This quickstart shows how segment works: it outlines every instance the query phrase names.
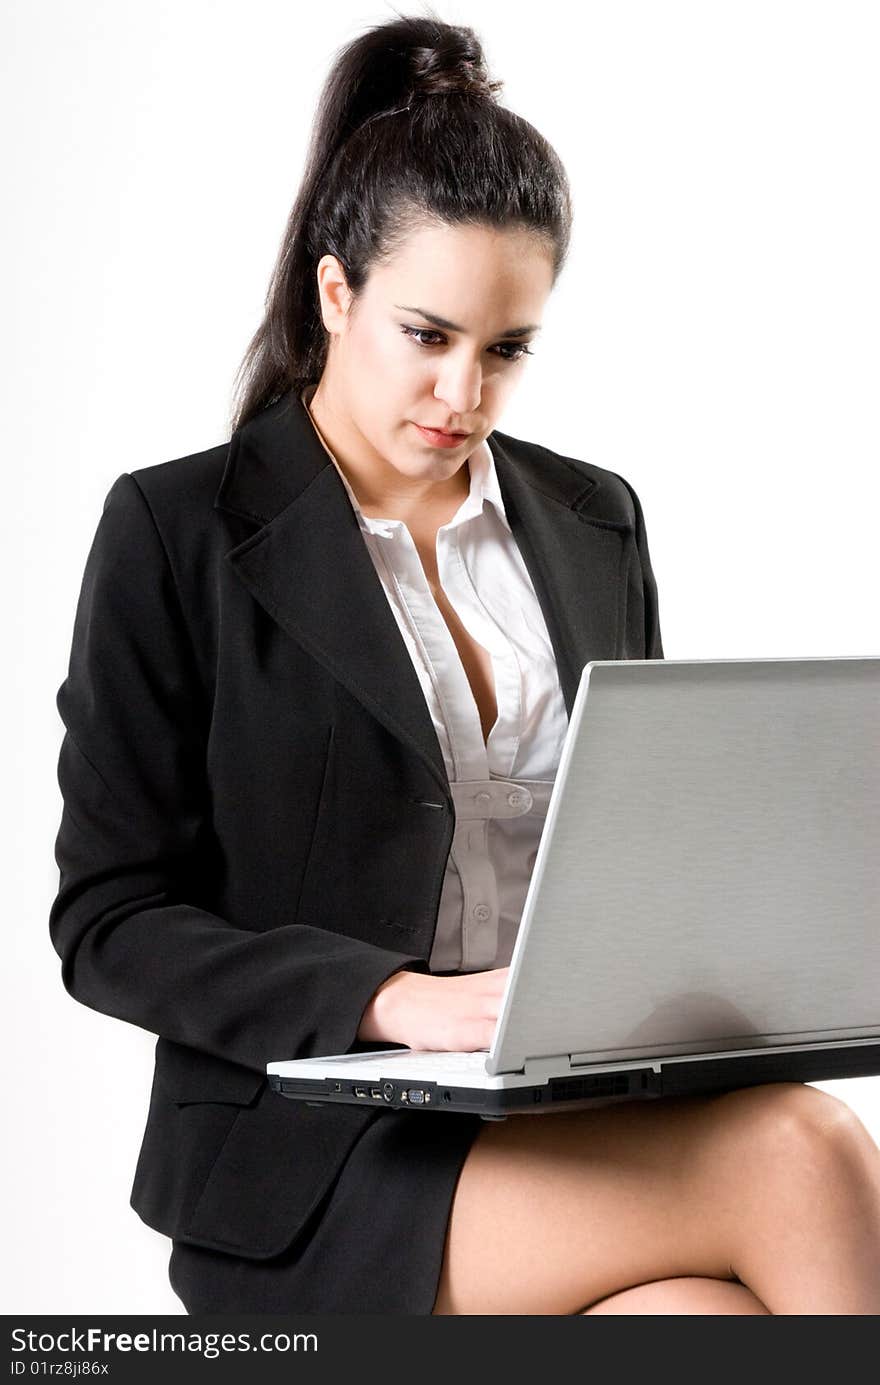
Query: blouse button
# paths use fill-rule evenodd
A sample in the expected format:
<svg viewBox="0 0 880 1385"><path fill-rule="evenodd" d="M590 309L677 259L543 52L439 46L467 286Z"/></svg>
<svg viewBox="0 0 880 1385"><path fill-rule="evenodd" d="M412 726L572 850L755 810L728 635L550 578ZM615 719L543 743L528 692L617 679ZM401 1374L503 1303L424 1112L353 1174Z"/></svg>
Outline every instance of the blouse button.
<svg viewBox="0 0 880 1385"><path fill-rule="evenodd" d="M478 904L473 909L473 916L482 921L483 921L489 918L491 914L491 908L485 904Z"/></svg>
<svg viewBox="0 0 880 1385"><path fill-rule="evenodd" d="M531 795L528 791L516 790L509 794L508 799L509 805L513 807L531 806Z"/></svg>
<svg viewBox="0 0 880 1385"><path fill-rule="evenodd" d="M479 807L484 808L488 807L491 803L491 794L485 791L481 791L475 797L475 802Z"/></svg>

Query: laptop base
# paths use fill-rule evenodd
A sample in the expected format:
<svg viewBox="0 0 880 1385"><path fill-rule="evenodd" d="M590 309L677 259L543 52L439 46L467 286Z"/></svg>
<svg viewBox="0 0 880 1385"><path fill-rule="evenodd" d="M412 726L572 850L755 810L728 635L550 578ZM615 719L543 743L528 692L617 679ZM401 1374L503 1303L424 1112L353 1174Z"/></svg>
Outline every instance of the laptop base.
<svg viewBox="0 0 880 1385"><path fill-rule="evenodd" d="M703 1059L661 1059L652 1064L600 1073L574 1074L510 1088L483 1088L390 1076L367 1081L348 1078L312 1078L268 1076L270 1087L282 1096L316 1105L332 1102L398 1110L443 1110L477 1114L486 1119L502 1119L511 1114L546 1114L553 1111L585 1109L625 1101L710 1093L773 1082L808 1082L880 1074L880 1042L835 1048L820 1048Z"/></svg>

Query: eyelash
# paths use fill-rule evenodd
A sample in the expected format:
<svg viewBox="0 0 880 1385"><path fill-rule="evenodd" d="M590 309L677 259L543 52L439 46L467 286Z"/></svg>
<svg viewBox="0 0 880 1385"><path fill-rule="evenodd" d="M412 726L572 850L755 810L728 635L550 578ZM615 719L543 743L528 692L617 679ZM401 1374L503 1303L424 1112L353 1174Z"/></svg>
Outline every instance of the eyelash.
<svg viewBox="0 0 880 1385"><path fill-rule="evenodd" d="M401 325L401 331L416 342L420 347L425 348L442 344L442 335L433 329L426 329ZM502 360L513 362L526 355L535 355L526 343L511 342L497 344L501 346L516 351L516 355L500 355ZM441 342L424 342L417 339L424 335L441 337Z"/></svg>

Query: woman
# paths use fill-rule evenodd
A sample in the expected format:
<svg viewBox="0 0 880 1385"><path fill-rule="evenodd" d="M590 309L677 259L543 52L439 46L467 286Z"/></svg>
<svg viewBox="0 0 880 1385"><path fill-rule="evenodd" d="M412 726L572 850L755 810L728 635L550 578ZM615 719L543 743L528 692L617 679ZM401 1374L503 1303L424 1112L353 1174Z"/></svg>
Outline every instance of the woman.
<svg viewBox="0 0 880 1385"><path fill-rule="evenodd" d="M498 105L473 31L419 18L377 26L342 51L322 93L307 170L285 236L229 444L120 476L109 492L89 555L59 707L66 729L58 767L65 808L56 847L61 877L50 923L66 986L79 1001L158 1034L153 1092L131 1199L142 1219L171 1238L170 1282L189 1312L539 1313L876 1313L880 1307L880 1171L877 1148L850 1109L816 1088L793 1084L499 1121L284 1101L266 1086L267 1061L392 1046L471 1050L490 1046L524 897L580 671L589 658L662 658L657 599L640 502L624 478L498 431L496 424L521 377L568 247L571 205L560 160L533 127Z"/></svg>

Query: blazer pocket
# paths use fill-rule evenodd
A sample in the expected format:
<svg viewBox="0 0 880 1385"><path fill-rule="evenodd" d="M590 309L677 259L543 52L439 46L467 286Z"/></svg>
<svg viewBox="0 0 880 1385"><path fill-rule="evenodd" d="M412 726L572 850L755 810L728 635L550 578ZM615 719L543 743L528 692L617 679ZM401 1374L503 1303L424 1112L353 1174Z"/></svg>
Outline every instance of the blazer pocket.
<svg viewBox="0 0 880 1385"><path fill-rule="evenodd" d="M266 1074L175 1042L160 1037L155 1050L156 1078L167 1096L178 1105L211 1102L221 1102L236 1105L249 1105L268 1084Z"/></svg>
<svg viewBox="0 0 880 1385"><path fill-rule="evenodd" d="M278 1255L290 1246L320 1207L355 1144L368 1125L385 1113L376 1109L337 1105L312 1106L283 1097L267 1086L254 1105L237 1110L189 1218L177 1231L178 1239L246 1258L261 1259Z"/></svg>

